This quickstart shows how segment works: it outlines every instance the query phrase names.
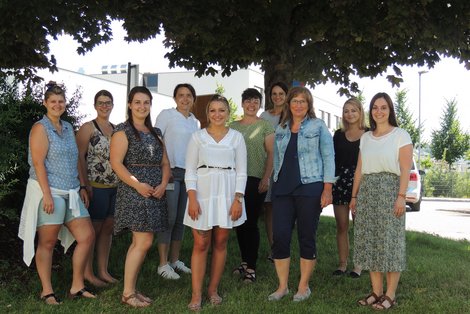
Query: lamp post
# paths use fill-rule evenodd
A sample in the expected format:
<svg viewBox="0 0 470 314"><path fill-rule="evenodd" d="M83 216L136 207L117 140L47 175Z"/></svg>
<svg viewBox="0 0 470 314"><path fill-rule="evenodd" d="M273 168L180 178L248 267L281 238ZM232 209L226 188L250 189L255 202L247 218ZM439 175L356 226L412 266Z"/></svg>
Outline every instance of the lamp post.
<svg viewBox="0 0 470 314"><path fill-rule="evenodd" d="M419 91L418 110L418 156L418 169L422 168L421 167L421 162L420 164L421 156L421 78L422 74L428 73L428 71L424 70L418 72L419 76Z"/></svg>

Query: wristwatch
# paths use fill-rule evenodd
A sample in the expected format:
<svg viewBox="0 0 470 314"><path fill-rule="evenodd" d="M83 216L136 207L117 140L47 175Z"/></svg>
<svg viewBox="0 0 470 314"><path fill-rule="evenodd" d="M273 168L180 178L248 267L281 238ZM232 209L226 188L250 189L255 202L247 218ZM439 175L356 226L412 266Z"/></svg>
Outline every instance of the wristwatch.
<svg viewBox="0 0 470 314"><path fill-rule="evenodd" d="M245 196L241 193L236 193L235 196L235 198L240 204L243 203L244 197Z"/></svg>

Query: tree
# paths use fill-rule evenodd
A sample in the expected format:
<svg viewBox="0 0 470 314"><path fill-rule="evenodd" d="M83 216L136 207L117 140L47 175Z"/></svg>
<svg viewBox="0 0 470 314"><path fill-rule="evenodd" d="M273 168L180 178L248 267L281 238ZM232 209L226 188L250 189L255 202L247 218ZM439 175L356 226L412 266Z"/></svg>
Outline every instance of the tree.
<svg viewBox="0 0 470 314"><path fill-rule="evenodd" d="M159 1L158 5L151 1L130 2L121 6L119 17L124 20L124 27L128 32L128 39L142 41L163 30L166 36L165 45L171 50L167 54L171 67L178 66L196 70L198 75L215 73L220 70L224 76L253 63L260 65L265 74L265 91L275 80L291 83L293 79L307 83L312 86L330 81L342 85L341 93L357 92L358 86L352 79L353 75L361 77L374 77L386 71L389 66L393 66L394 74L387 77L394 86L402 82L400 66L415 65L433 67L442 55L458 58L470 70L470 2L466 0L448 1L418 1L398 0L390 1L320 0L314 1L282 0L244 0L240 1L222 0L184 1L175 5L174 0Z"/></svg>
<svg viewBox="0 0 470 314"><path fill-rule="evenodd" d="M0 65L1 71L0 76L14 75L18 78L25 80L32 78L37 82L39 78L35 78L36 68L47 68L53 71L56 70L56 62L54 56L49 54L49 44L51 39L57 39L58 35L67 34L71 35L79 44L78 53L83 54L102 42L110 41L112 34L110 24L112 20L108 13L112 13L110 1L94 1L44 0L26 1L6 0L0 2L0 10L2 18L0 22Z"/></svg>
<svg viewBox="0 0 470 314"><path fill-rule="evenodd" d="M440 129L432 131L431 140L431 153L434 159L444 160L449 164L449 168L456 161L461 158L470 147L470 135L461 130L459 121L457 119L457 101L454 99L446 102L446 106L443 110L443 115L441 118Z"/></svg>
<svg viewBox="0 0 470 314"><path fill-rule="evenodd" d="M230 109L230 114L229 118L227 122L228 125L232 122L240 119L239 118L237 115L238 106L237 106L231 97L228 101ZM216 88L215 93L223 96L225 92L225 89L222 84L217 83L217 87Z"/></svg>
<svg viewBox="0 0 470 314"><path fill-rule="evenodd" d="M416 124L416 119L414 119L407 105L407 90L398 90L395 95L395 111L397 119L398 125L409 133L414 146L420 146L420 134L423 134L424 130L423 126L421 125L417 127Z"/></svg>

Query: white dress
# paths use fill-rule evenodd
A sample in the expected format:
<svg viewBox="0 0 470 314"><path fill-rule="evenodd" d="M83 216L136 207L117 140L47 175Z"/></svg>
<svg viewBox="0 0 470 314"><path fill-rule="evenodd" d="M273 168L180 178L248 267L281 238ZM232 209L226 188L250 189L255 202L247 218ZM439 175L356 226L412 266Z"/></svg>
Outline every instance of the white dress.
<svg viewBox="0 0 470 314"><path fill-rule="evenodd" d="M202 214L195 221L188 215L188 204L186 208L183 224L198 230L209 230L216 226L228 229L238 226L244 223L246 219L245 203L242 204L242 215L237 221L232 221L229 212L235 197L235 193L244 193L247 179L247 154L243 136L238 131L230 129L222 140L216 142L208 133L205 128L192 134L187 148L185 181L187 190L195 190Z"/></svg>

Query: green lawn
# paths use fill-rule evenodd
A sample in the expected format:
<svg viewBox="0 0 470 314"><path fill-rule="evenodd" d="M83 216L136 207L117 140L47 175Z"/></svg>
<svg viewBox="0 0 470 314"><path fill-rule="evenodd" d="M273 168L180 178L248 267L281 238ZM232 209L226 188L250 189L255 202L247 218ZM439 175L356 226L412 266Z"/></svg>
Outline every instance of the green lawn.
<svg viewBox="0 0 470 314"><path fill-rule="evenodd" d="M224 299L222 306L213 308L208 302L203 303L202 313L372 313L373 309L357 307L356 300L370 293L370 286L367 272L359 279L344 277L337 278L330 276L337 263L334 218L322 217L318 232L318 266L311 279L312 297L306 301L299 303L292 302L292 296L295 292L299 273L296 236L293 240L294 253L292 259L290 283L290 295L278 302L268 302L266 297L278 287L274 267L266 258L268 251L263 227L261 231L262 239L256 284L246 284L231 275L231 269L240 263L238 248L234 231L229 242L229 250L225 274L222 280L219 291ZM470 243L466 241L454 241L415 232L407 232L408 271L403 273L397 296L398 306L393 309L393 313L470 313ZM122 291L122 282L108 289L99 291L99 297L95 300L66 300L62 305L54 307L45 305L39 300L40 283L34 270L25 268L24 278L33 276L32 280L15 280L0 287L0 312L18 313L31 312L58 313L124 313L128 312L151 313L185 313L191 296L190 276L184 275L177 281L167 281L157 275L158 255L155 248L147 256L137 288L156 300L149 308L135 310L120 304L120 295ZM113 274L122 277L124 260L129 242L129 236L116 237L112 251L110 269ZM53 272L53 281L56 292L63 300L68 290L71 276L70 265L70 258L66 258L63 266ZM192 243L192 238L187 229L182 255L184 262L189 263Z"/></svg>

